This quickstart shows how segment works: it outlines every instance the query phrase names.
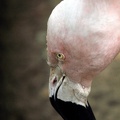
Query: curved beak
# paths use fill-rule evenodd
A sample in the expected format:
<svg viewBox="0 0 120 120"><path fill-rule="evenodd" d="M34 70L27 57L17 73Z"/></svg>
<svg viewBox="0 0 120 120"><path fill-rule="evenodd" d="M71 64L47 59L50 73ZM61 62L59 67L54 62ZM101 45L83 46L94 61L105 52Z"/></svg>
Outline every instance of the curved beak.
<svg viewBox="0 0 120 120"><path fill-rule="evenodd" d="M54 96L58 93L56 93L58 89L62 83L65 78L65 75L61 70L59 66L55 66L57 67L51 67L50 70L49 85L49 97L54 97L52 96L56 97Z"/></svg>
<svg viewBox="0 0 120 120"><path fill-rule="evenodd" d="M60 67L56 66L58 67L54 67L50 68L49 86L49 97L53 99L55 101L59 99L63 101L71 101L73 103L79 104L85 106L87 105L87 98L91 90L91 87L87 88L83 86L79 83L74 82L67 76L61 71Z"/></svg>

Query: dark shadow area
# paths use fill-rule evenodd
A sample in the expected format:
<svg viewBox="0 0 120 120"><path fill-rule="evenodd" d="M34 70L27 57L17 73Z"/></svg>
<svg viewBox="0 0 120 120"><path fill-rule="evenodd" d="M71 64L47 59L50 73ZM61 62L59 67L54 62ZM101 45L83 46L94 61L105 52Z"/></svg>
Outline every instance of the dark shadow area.
<svg viewBox="0 0 120 120"><path fill-rule="evenodd" d="M47 0L36 0L32 1L28 0L1 0L0 3L0 49L1 53L0 55L1 59L0 70L1 74L0 83L0 120L52 120L52 116L55 112L51 106L48 99L48 81L49 71L48 67L46 63L46 36L47 20L54 6L54 2Z"/></svg>

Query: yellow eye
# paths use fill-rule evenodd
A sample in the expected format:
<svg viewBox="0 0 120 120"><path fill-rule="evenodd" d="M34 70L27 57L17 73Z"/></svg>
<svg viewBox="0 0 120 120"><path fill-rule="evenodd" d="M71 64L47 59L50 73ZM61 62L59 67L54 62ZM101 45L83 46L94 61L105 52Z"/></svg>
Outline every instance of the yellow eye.
<svg viewBox="0 0 120 120"><path fill-rule="evenodd" d="M58 60L61 61L63 61L65 58L64 54L60 53L56 53L58 54L56 55Z"/></svg>

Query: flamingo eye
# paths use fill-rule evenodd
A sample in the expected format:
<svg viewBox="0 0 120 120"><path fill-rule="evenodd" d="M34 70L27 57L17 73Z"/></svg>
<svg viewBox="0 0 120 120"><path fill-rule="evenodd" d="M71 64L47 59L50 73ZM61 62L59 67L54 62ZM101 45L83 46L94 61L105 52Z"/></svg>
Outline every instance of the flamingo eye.
<svg viewBox="0 0 120 120"><path fill-rule="evenodd" d="M60 53L56 53L58 54L56 56L59 61L64 61L65 57L64 54Z"/></svg>

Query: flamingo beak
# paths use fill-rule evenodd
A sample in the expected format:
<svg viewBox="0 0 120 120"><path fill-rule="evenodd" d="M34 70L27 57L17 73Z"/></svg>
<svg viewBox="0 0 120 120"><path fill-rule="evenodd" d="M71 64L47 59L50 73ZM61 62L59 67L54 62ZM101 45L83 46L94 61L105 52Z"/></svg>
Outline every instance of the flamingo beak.
<svg viewBox="0 0 120 120"><path fill-rule="evenodd" d="M62 83L65 78L65 74L62 73L61 69L57 66L55 67L51 67L50 70L49 85L49 97L55 96L56 92L58 88Z"/></svg>

